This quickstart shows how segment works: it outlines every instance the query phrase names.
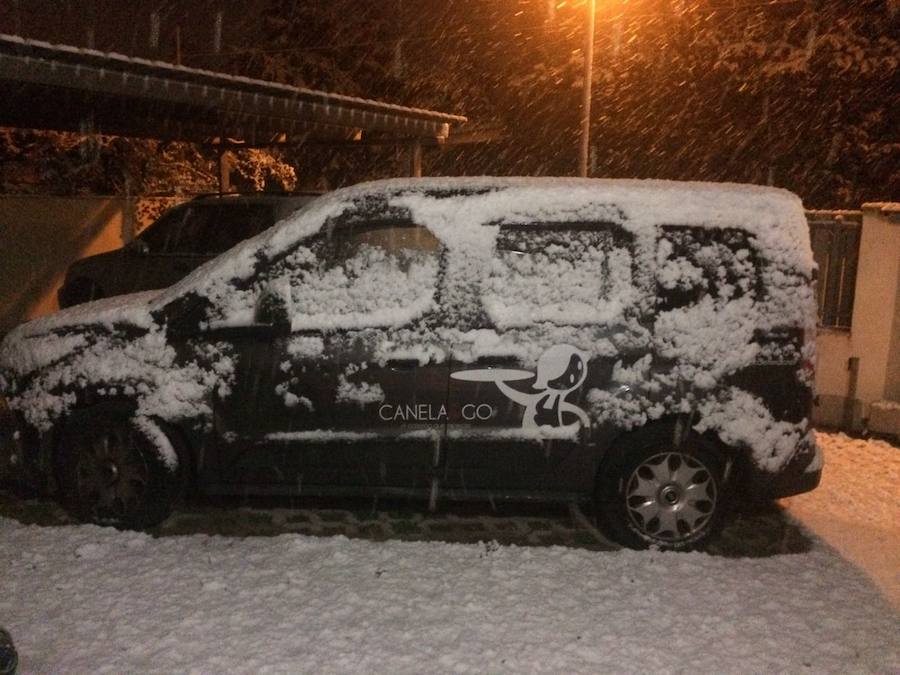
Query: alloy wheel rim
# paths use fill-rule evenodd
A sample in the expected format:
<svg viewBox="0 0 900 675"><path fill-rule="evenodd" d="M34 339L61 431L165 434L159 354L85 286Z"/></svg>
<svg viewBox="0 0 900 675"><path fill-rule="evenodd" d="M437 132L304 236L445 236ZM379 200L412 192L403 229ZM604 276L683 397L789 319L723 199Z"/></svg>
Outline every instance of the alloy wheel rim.
<svg viewBox="0 0 900 675"><path fill-rule="evenodd" d="M717 499L717 487L711 471L697 457L676 451L668 451L654 455L642 462L630 475L626 484L625 501L629 519L642 536L663 543L681 543L696 539L708 524L715 510Z"/></svg>
<svg viewBox="0 0 900 675"><path fill-rule="evenodd" d="M76 471L77 493L96 521L116 522L125 519L132 513L146 493L148 478L147 467L134 447L132 432L127 429L111 429L101 431L82 439Z"/></svg>

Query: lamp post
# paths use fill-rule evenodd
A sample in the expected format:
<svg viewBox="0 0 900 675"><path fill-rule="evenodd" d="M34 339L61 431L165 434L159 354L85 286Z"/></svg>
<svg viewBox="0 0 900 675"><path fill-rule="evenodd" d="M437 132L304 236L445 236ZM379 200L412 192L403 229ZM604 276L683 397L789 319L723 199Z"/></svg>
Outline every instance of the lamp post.
<svg viewBox="0 0 900 675"><path fill-rule="evenodd" d="M584 54L583 94L579 164L579 177L587 177L590 136L591 90L595 16L595 0L587 0L586 7L587 12Z"/></svg>

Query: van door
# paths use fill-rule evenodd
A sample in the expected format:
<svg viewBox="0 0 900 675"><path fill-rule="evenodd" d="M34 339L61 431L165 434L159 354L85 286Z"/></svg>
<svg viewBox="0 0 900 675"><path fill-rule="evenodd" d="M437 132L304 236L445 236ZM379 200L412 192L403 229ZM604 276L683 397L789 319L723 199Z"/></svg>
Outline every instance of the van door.
<svg viewBox="0 0 900 675"><path fill-rule="evenodd" d="M454 344L448 400L448 471L444 484L467 490L579 491L583 482L588 460L580 448L590 429L587 394L591 388L608 386L615 358L616 337L627 331L628 315L636 301L629 236L617 228L590 223L554 224L501 225L490 269L481 283L482 326Z"/></svg>
<svg viewBox="0 0 900 675"><path fill-rule="evenodd" d="M362 492L378 488L429 489L436 448L444 432L448 370L447 349L437 343L432 327L437 312L439 243L427 229L401 219L343 221L295 250L270 270L271 283L288 288L292 333L273 342L266 363L254 363L242 376L254 385L241 393L260 414L231 423L254 441L229 469L233 479L243 481L260 471L247 469L263 460L274 469L261 473L294 491L331 492L334 488Z"/></svg>

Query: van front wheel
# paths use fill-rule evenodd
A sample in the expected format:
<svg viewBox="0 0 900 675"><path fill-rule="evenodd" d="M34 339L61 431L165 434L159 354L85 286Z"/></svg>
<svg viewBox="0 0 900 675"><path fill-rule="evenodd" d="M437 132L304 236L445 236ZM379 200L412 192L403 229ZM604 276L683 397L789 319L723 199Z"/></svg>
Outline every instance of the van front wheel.
<svg viewBox="0 0 900 675"><path fill-rule="evenodd" d="M652 544L666 550L685 550L697 548L707 541L720 525L724 502L722 462L715 452L706 448L698 437L690 435L676 444L670 427L668 432L637 433L615 448L601 468L597 484L598 519L601 527L615 540L631 548L645 548Z"/></svg>
<svg viewBox="0 0 900 675"><path fill-rule="evenodd" d="M56 455L56 468L60 500L65 508L82 521L128 529L143 529L157 524L167 517L181 486L181 472L177 466L168 466L163 460L158 446L162 442L169 444L168 437L148 419L139 425L130 415L102 409L75 412L66 425Z"/></svg>

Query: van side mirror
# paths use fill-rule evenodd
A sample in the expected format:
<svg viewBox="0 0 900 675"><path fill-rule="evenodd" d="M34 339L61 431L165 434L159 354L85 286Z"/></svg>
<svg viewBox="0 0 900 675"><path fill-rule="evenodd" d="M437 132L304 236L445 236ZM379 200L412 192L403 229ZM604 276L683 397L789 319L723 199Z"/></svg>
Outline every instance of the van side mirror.
<svg viewBox="0 0 900 675"><path fill-rule="evenodd" d="M254 323L271 326L289 332L291 324L291 304L290 287L286 280L274 280L265 286L257 301L255 310Z"/></svg>
<svg viewBox="0 0 900 675"><path fill-rule="evenodd" d="M197 334L208 320L209 311L212 305L208 298L199 295L192 291L174 300L160 310L158 315L154 317L158 322L167 324L170 330L177 334L190 335Z"/></svg>

